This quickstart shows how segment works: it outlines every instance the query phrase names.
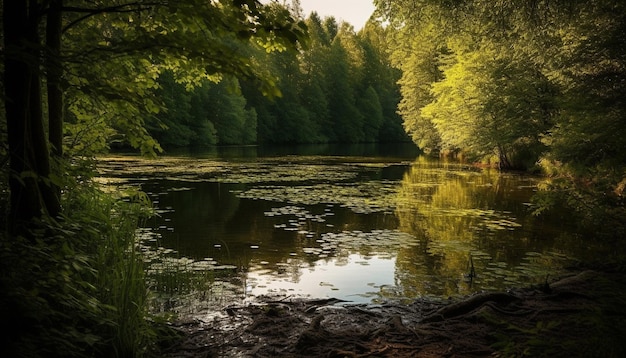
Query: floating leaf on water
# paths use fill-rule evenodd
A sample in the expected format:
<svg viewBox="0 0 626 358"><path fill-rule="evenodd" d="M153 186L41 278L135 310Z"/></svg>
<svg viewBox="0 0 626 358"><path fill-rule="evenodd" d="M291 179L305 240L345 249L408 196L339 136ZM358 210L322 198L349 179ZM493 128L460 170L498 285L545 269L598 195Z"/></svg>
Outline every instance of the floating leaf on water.
<svg viewBox="0 0 626 358"><path fill-rule="evenodd" d="M542 253L529 251L530 252L526 252L526 256L533 257L539 257L543 255Z"/></svg>
<svg viewBox="0 0 626 358"><path fill-rule="evenodd" d="M195 188L187 187L171 187L173 188L168 188L167 191L175 192L182 191L189 191L194 189Z"/></svg>
<svg viewBox="0 0 626 358"><path fill-rule="evenodd" d="M222 265L218 266L214 266L213 269L218 270L233 270L237 269L237 267L233 265Z"/></svg>

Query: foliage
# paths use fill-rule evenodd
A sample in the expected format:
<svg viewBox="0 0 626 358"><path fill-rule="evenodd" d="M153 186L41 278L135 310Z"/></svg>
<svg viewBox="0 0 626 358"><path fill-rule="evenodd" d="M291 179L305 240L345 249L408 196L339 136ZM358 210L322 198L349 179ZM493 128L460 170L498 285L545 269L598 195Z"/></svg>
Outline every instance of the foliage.
<svg viewBox="0 0 626 358"><path fill-rule="evenodd" d="M231 77L224 77L218 84L206 80L189 92L182 83L177 83L170 72L166 72L160 78L161 88L156 91L156 95L162 100L166 109L147 121L148 131L160 144L170 147L197 146L203 146L219 144L247 144L256 142L257 116L254 109L246 109L246 101L241 92L238 80Z"/></svg>
<svg viewBox="0 0 626 358"><path fill-rule="evenodd" d="M179 1L116 1L33 0L2 2L2 65L3 113L1 125L9 167L1 169L7 186L2 188L2 203L7 213L0 236L2 325L7 335L1 349L11 356L138 356L145 352L153 334L146 321L145 301L147 292L144 283L142 262L135 251L135 229L146 204L145 196L132 194L126 202L110 193L102 193L89 178L91 168L77 159L90 157L116 142L125 143L150 156L162 149L149 133L145 123L161 112L163 103L151 97L159 87L159 74L168 71L189 89L207 80L216 81L224 75L238 75L251 81L266 95L278 95L273 76L242 49L252 47L269 52L295 49L306 37L306 27L283 7L263 5L257 0ZM201 112L189 114L188 128L210 140L215 130ZM245 127L254 128L255 111L243 111L244 104L236 99L225 105L244 112ZM243 140L254 141L249 132L243 132ZM169 102L178 104L178 98L170 97Z"/></svg>
<svg viewBox="0 0 626 358"><path fill-rule="evenodd" d="M279 94L274 77L254 56L250 56L250 51L268 52L294 49L298 41L303 42L306 29L303 23L294 20L285 8L274 5L261 6L257 1L232 2L226 0L212 3L191 0L177 3L137 3L139 8L107 12L97 16L74 19L72 11L68 11L64 47L66 70L68 119L86 132L85 127L92 127L91 136L98 136L99 146L89 149L93 151L101 151L111 145L128 145L141 149L142 153L153 154L161 151L160 143L152 139L152 134L168 145L216 144L215 122L208 123L202 105L188 107L193 95L195 103L207 99L201 88L198 94L186 93L196 87L207 89L210 82L219 82L223 74L236 74L251 81L266 95L275 96ZM164 134L167 127L174 132L171 139ZM76 133L77 129L71 128L70 134ZM249 112L247 116L249 121L253 119Z"/></svg>
<svg viewBox="0 0 626 358"><path fill-rule="evenodd" d="M239 83L236 79L230 78L224 80L210 88L207 95L208 99L205 103L210 105L208 112L210 121L215 125L219 143L226 144L248 144L256 142L256 112L252 109L246 109L246 99L241 95Z"/></svg>
<svg viewBox="0 0 626 358"><path fill-rule="evenodd" d="M148 214L149 203L141 196L131 196L138 200L126 201L103 192L94 186L79 185L70 178L86 179L83 165L78 165L79 173L68 173L64 186L68 192L64 197L63 205L67 213L60 221L45 219L32 228L32 238L18 237L8 240L4 231L0 243L3 275L0 281L1 291L2 322L4 333L0 350L7 356L18 357L57 356L61 351L67 356L139 356L153 340L154 335L146 320L146 293L142 260L135 248L135 230L138 220Z"/></svg>
<svg viewBox="0 0 626 358"><path fill-rule="evenodd" d="M310 35L309 41L297 52L279 52L269 53L254 46L242 49L261 64L267 72L275 74L280 96L269 98L258 91L254 82L244 78L237 80L223 76L217 84L204 80L191 89L183 83L170 83L166 73L156 94L165 104L166 112L157 114L158 121L148 120L150 134L166 147L196 145L267 143L388 142L407 141L406 135L401 126L401 120L395 110L400 95L396 83L400 73L390 67L384 40L384 27L372 21L358 34L346 23L338 24L334 18L321 19L313 12L305 21ZM207 117L217 139L210 135L196 136L199 132L190 127L189 121L206 121ZM206 112L202 119L194 116L199 112L202 107ZM195 99L190 109L187 103L190 97ZM292 8L294 15L302 12Z"/></svg>
<svg viewBox="0 0 626 358"><path fill-rule="evenodd" d="M590 222L604 227L623 226L625 209L623 195L626 161L623 152L626 109L623 98L626 69L623 50L626 21L624 3L610 0L596 0L588 2L542 1L488 3L477 1L447 2L377 0L377 11L389 24L388 38L391 45L391 62L402 71L401 85L402 99L398 108L404 119L404 125L415 143L426 151L461 153L471 160L489 163L503 168L540 169L555 178L549 194L538 200L544 209L555 204L555 199L578 210Z"/></svg>

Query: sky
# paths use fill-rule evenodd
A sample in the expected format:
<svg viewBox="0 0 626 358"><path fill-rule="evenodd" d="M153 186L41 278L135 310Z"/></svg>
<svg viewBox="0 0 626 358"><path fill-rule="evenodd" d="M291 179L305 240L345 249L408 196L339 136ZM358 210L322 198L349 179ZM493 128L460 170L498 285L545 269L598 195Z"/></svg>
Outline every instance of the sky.
<svg viewBox="0 0 626 358"><path fill-rule="evenodd" d="M373 4L373 0L300 0L306 18L312 11L316 11L322 19L327 16L334 16L338 21L343 20L353 25L356 31L361 29L374 11L375 7Z"/></svg>
<svg viewBox="0 0 626 358"><path fill-rule="evenodd" d="M307 18L312 11L316 11L322 19L327 16L333 16L339 21L343 20L353 25L355 30L360 30L365 24L374 11L375 7L374 6L373 0L300 0L300 4L304 10L304 14Z"/></svg>

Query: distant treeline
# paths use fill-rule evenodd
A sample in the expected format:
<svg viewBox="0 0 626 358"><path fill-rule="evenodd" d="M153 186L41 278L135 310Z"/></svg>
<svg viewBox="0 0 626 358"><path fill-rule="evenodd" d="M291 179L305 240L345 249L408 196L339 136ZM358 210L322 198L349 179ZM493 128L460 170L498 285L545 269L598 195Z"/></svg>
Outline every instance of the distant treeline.
<svg viewBox="0 0 626 358"><path fill-rule="evenodd" d="M260 64L275 77L280 94L273 96L261 93L255 81L224 76L216 84L215 79L204 79L196 87L176 80L174 74L166 72L159 76L160 88L155 90L155 96L165 104L165 109L146 121L148 131L163 147L206 146L218 144L289 143L332 143L393 142L410 141L402 126L402 119L396 111L401 96L397 82L401 75L400 71L391 67L386 46L385 29L377 23L370 22L358 34L348 23L337 23L333 17L322 19L313 12L305 21L311 38L299 52L289 51L269 53L248 48L252 60Z"/></svg>

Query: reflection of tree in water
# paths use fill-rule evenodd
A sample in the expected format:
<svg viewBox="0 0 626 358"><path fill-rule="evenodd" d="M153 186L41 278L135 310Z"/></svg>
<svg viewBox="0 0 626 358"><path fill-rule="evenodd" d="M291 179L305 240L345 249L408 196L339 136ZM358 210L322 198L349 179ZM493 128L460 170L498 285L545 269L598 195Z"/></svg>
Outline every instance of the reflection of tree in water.
<svg viewBox="0 0 626 358"><path fill-rule="evenodd" d="M530 194L529 190L519 189L524 186L520 181L525 179L488 170L476 171L452 163L430 162L423 158L419 158L404 176L398 195L396 214L400 223L400 230L415 235L420 241L420 246L399 250L397 262L396 280L410 296L433 294L445 296L468 293L475 289L495 284L492 272L497 272L501 280L507 279L507 268L519 264L525 256L527 251L543 251L547 243L529 239L521 229L522 223L530 225L534 219L524 211L523 204ZM477 287L471 288L463 282L464 275L470 272L470 254L474 257L472 261L477 271L483 275L483 281L476 280ZM489 269L490 275L485 274Z"/></svg>
<svg viewBox="0 0 626 358"><path fill-rule="evenodd" d="M166 186L171 184L174 189L176 181L163 185L170 193L160 196L159 207L164 208L168 207L174 209L162 215L175 223L176 231L172 233L166 234L169 240L176 240L179 251L186 255L195 253L204 254L215 244L221 244L226 251L226 243L219 241L224 234L227 224L233 217L239 208L240 200L228 192L234 187L211 183L198 182L194 183L186 183L190 190L174 191ZM181 242L180 237L186 238ZM199 245L202 249L198 250Z"/></svg>

